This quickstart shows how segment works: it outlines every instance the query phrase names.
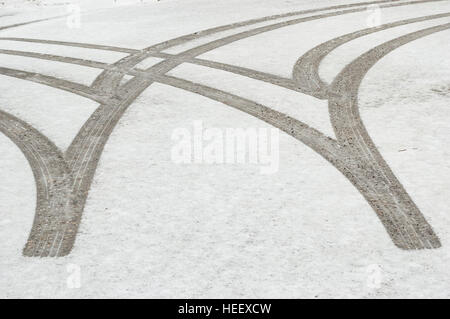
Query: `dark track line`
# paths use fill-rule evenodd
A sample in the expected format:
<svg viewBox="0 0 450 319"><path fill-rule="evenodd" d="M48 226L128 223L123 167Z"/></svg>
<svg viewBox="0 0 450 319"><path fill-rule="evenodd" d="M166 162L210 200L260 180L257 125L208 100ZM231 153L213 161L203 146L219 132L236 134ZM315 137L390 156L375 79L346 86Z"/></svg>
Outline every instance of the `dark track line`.
<svg viewBox="0 0 450 319"><path fill-rule="evenodd" d="M369 135L360 117L358 106L358 91L362 80L370 68L385 56L397 48L418 39L450 28L450 23L428 28L408 34L385 43L374 48L361 56L345 67L332 83L330 89L329 109L332 123L340 145L347 151L346 161L361 165L367 169L363 171L355 170L361 177L360 181L352 181L361 192L376 212L395 244L402 249L412 249L437 248L441 246L439 239L425 219L422 214L384 160ZM370 185L376 192L369 192L365 191Z"/></svg>
<svg viewBox="0 0 450 319"><path fill-rule="evenodd" d="M370 194L375 188L376 194L381 194L377 186L365 181L370 174L377 173L380 167L374 166L360 166L362 158L354 155L355 151L338 141L325 136L318 131L297 120L259 104L225 92L180 79L164 75L169 71L183 63L201 63L227 71L247 76L286 87L293 86L291 82L264 73L236 67L198 59L198 55L230 43L262 33L298 23L361 11L366 8L357 8L364 5L378 3L388 3L381 8L408 5L446 0L423 0L409 2L377 1L345 5L301 11L301 13L313 13L333 9L354 8L290 20L245 31L204 44L178 54L170 56L159 51L214 33L256 23L301 14L297 12L256 19L209 29L160 43L142 50L136 50L106 46L48 40L9 38L0 38L6 40L76 46L129 53L130 55L111 65L102 64L92 61L26 52L36 58L55 59L66 60L60 62L92 64L105 69L90 88L74 83L40 75L0 67L0 73L6 73L13 76L70 91L75 94L84 95L101 103L100 107L91 116L77 135L63 157L70 177L70 195L61 197L66 198L65 205L71 210L64 215L70 216L69 220L57 217L49 211L35 223L29 239L40 238L40 242L33 249L25 247L24 255L35 256L37 251L40 256L63 256L69 254L73 246L90 186L103 149L112 131L126 110L140 94L154 82L159 82L203 95L239 109L277 127L311 147L341 171L363 194L372 206ZM409 220L395 217L388 221L398 223L390 229L387 220L382 220L395 243L403 249L429 248L438 247L435 242L427 241L431 236L424 240L427 231L413 234L401 231L402 223L408 224ZM137 64L151 56L159 56L167 59L144 71L134 70ZM120 82L125 74L134 74L134 78L120 87ZM375 207L392 212L388 204ZM394 196L401 198L405 196L402 192L393 192ZM298 91L303 89L289 87ZM45 226L45 231L38 231Z"/></svg>

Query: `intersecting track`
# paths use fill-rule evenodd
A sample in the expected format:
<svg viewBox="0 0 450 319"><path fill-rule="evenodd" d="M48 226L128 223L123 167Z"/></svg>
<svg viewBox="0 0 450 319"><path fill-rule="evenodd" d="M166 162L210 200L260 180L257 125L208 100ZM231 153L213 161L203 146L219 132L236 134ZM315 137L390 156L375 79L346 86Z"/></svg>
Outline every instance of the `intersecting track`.
<svg viewBox="0 0 450 319"><path fill-rule="evenodd" d="M325 83L318 76L318 67L325 56L344 43L365 35L398 26L450 16L450 12L400 21L347 34L322 44L303 55L296 64L291 79L249 69L197 58L201 54L242 39L299 23L335 16L364 11L369 4L379 4L381 8L404 6L445 0L425 0L405 2L377 1L335 6L289 13L241 22L205 30L163 42L141 50L91 44L20 38L0 38L1 40L44 43L56 45L89 48L126 53L126 57L113 64L39 53L0 49L0 54L16 55L93 67L104 69L90 87L84 85L40 74L0 67L0 74L35 82L70 92L90 99L101 104L85 123L64 154L50 140L28 124L0 110L0 130L18 145L28 160L33 170L38 192L36 215L30 235L23 251L24 256L56 257L69 254L74 244L83 211L93 177L104 147L112 131L126 110L141 93L153 83L158 82L202 95L252 115L276 127L304 143L322 156L346 176L367 200L379 217L395 245L403 249L437 248L441 245L438 238L419 210L385 162L367 133L358 112L357 96L360 83L367 72L379 59L400 46L430 34L450 28L450 24L444 24L408 34L378 46L361 56L343 69L330 86ZM333 139L300 121L260 104L220 90L167 75L166 73L183 63L192 63L226 71L266 82L329 101L330 118L338 139ZM168 54L161 51L196 39L224 31L268 21L289 17L293 19L254 28L215 40L177 54ZM138 69L136 65L150 57L164 58L161 62L145 70ZM124 75L133 75L132 79L121 85Z"/></svg>

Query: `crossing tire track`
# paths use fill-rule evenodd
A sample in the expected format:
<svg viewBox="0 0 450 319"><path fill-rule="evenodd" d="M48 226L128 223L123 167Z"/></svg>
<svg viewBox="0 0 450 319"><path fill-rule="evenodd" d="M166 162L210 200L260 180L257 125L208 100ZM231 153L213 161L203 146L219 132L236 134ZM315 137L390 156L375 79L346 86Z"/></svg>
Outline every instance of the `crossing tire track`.
<svg viewBox="0 0 450 319"><path fill-rule="evenodd" d="M124 113L137 97L153 83L158 82L202 95L243 111L277 127L310 147L325 158L346 176L363 195L380 216L386 211L392 218L380 218L397 246L404 249L435 248L440 246L439 240L418 210L414 210L414 204L402 187L378 153L366 151L373 145L365 145L368 135L359 138L360 148L348 147L348 136L341 134L337 141L297 120L262 105L226 92L166 75L172 69L183 63L193 63L242 75L305 93L312 92L291 79L284 79L271 74L200 59L199 55L236 41L295 24L366 10L367 4L382 4L381 8L402 6L446 0L424 0L407 2L377 1L350 4L302 11L250 20L205 30L163 42L141 50L91 44L46 40L14 38L0 38L4 40L43 43L128 53L128 56L113 64L45 54L0 49L0 53L26 56L100 68L104 70L97 78L91 87L38 74L4 68L0 68L0 73L51 86L84 96L100 103L99 107L85 123L64 155L59 154L61 163L64 167L63 189L50 189L48 181L39 185L48 198L53 191L60 193L48 208L53 211L38 212L30 236L29 244L23 249L26 256L66 256L72 249L90 187L101 155L111 133ZM174 55L167 54L160 51L207 35L280 18L337 9L344 10L303 17L254 28L215 40ZM330 99L330 111L335 129L339 128L346 115L333 104L342 101ZM136 65L151 56L161 57L165 60L145 70L137 70ZM380 182L388 183L391 191L383 194L377 184L367 180L374 174ZM50 169L40 158L29 159L30 163L44 172ZM24 153L36 155L32 150L36 145L30 142L21 148ZM135 77L123 85L119 85L126 73ZM393 200L407 203L400 210L391 204ZM341 97L340 86L333 86L335 97ZM38 140L45 138L30 127ZM65 214L55 214L56 208L61 211L63 205ZM4 125L3 130L18 140ZM413 208L413 212L405 211L404 207ZM414 228L412 232L401 227ZM369 31L361 30L358 36ZM374 201L372 193L379 197ZM390 199L387 203L382 200L386 198Z"/></svg>

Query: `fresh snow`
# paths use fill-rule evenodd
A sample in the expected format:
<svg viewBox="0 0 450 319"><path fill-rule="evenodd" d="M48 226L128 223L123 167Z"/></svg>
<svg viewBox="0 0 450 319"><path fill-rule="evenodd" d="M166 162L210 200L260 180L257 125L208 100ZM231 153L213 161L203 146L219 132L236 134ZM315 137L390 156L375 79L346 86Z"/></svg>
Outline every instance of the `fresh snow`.
<svg viewBox="0 0 450 319"><path fill-rule="evenodd" d="M21 254L34 218L36 195L33 174L24 156L7 137L0 135L0 298L357 298L446 298L450 297L450 220L448 195L450 188L449 100L450 96L449 31L443 31L400 47L378 62L363 80L359 93L360 113L369 133L384 157L441 239L442 247L434 250L404 251L395 247L373 210L348 180L319 155L287 134L280 133L280 162L277 174L261 175L256 165L222 165L176 164L171 161L172 133L177 128L192 129L194 121L202 121L205 128L270 128L268 124L218 102L162 84L153 84L131 105L113 132L105 148L91 188L74 249L69 256L60 258L26 258ZM18 37L89 43L140 49L182 35L220 25L276 14L358 1L200 0L171 0L119 3L103 0L80 2L84 12L80 29L68 29L64 18L0 31L0 37ZM340 35L366 28L367 12L360 12L291 26L239 41L204 54L199 57L290 77L296 60L311 48ZM98 104L74 94L22 80L0 76L0 108L32 124L64 150ZM184 63L169 74L236 94L290 114L334 138L325 101L237 75ZM348 63L372 47L393 38L425 27L449 22L449 17L383 31L342 46L324 60L319 72L329 81ZM89 85L102 70L61 63L0 54L0 66L39 72ZM23 2L6 0L5 8L0 7L0 26L66 13L63 5L25 6ZM85 58L110 63L124 57L121 53L30 44L13 44L0 41L0 47ZM449 11L449 2L383 9L383 23ZM81 287L72 290L68 284L73 264L81 270ZM373 267L380 270L380 286L372 287L370 274ZM144 69L160 61L152 57L139 65ZM190 44L165 51L175 54L190 48ZM15 14L1 19L3 12Z"/></svg>

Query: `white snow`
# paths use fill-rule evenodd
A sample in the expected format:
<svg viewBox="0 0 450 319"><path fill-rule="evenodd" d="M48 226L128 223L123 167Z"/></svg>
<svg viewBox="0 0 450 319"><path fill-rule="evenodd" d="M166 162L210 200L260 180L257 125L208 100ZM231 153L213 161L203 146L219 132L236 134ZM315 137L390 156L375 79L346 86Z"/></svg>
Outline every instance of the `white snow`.
<svg viewBox="0 0 450 319"><path fill-rule="evenodd" d="M365 52L376 46L388 41L409 33L450 22L450 17L445 17L428 21L410 24L398 27L388 29L372 34L366 36L347 43L341 46L325 57L319 68L319 74L324 81L330 83L338 73L342 69L353 60ZM450 4L448 8L450 9Z"/></svg>
<svg viewBox="0 0 450 319"><path fill-rule="evenodd" d="M224 71L191 64L184 64L167 73L170 75L188 80L225 91L251 100L260 103L273 109L298 119L312 127L319 130L328 136L334 137L334 132L329 119L327 101L319 100L313 97L267 83Z"/></svg>
<svg viewBox="0 0 450 319"><path fill-rule="evenodd" d="M103 70L84 66L38 59L39 58L26 57L4 54L0 54L0 66L2 67L24 71L38 73L82 84L89 86Z"/></svg>
<svg viewBox="0 0 450 319"><path fill-rule="evenodd" d="M320 44L339 36L362 29L368 28L367 22L370 13L366 11L354 13L305 22L265 33L235 42L202 55L201 58L248 68L285 77L291 77L293 64L307 51ZM397 7L382 9L381 22L385 23L449 11L450 3L435 4L429 3L427 4L418 4L408 7ZM343 66L339 64L334 67L340 71ZM335 64L331 64L330 69Z"/></svg>
<svg viewBox="0 0 450 319"><path fill-rule="evenodd" d="M160 84L153 84L130 106L106 145L88 199L76 244L70 256L54 259L24 258L21 253L33 220L35 205L34 179L26 159L11 141L0 134L0 298L69 298L73 297L252 298L348 298L357 297L390 298L407 297L450 298L450 225L448 193L450 189L449 100L450 95L449 32L444 31L413 42L392 52L373 67L363 81L359 95L362 118L380 151L440 237L443 248L426 251L403 251L395 247L372 209L345 177L312 150L286 134L280 133L280 171L272 175L261 175L255 165L177 165L170 160L172 131L177 128L191 128L194 121L202 120L205 127L227 128L270 127L262 121L201 96ZM174 37L220 25L274 14L337 4L343 1L211 0L165 0L156 2L107 8L106 2L83 15L81 29L68 29L63 19L1 31L0 37L21 37L101 44L140 49ZM294 63L305 52L324 41L366 27L367 12L363 12L287 27L228 45L200 57L290 77ZM26 120L64 149L97 105L93 102L66 92L21 80L0 76L0 108ZM171 74L240 95L289 113L332 136L325 102L240 76L188 64L176 68ZM90 84L100 70L35 59L1 55L0 65L35 71ZM346 45L327 62L329 72L335 74L365 49L414 29L410 26L361 39L358 45ZM448 1L401 8L383 9L383 23L448 11ZM16 5L15 16L0 18L0 26L31 19L33 15L50 16L62 8L55 6L26 9ZM59 53L109 62L121 57L102 53L98 55L82 50L62 49ZM71 290L67 284L72 263L81 268L81 288ZM378 288L368 286L370 265L380 265L382 282ZM55 49L49 46L38 49L48 52ZM159 60L149 59L149 66Z"/></svg>
<svg viewBox="0 0 450 319"><path fill-rule="evenodd" d="M84 123L96 108L98 104L86 98L71 93L46 86L40 84L0 75L0 101L1 109L13 115L26 121L52 140L60 149L65 150L70 144Z"/></svg>
<svg viewBox="0 0 450 319"><path fill-rule="evenodd" d="M18 41L1 40L0 43L2 49L7 50L11 50L33 52L44 54L57 55L59 56L70 57L107 63L113 63L126 56L126 53L117 52L95 49L75 47L70 46L56 45L41 43L24 42Z"/></svg>
<svg viewBox="0 0 450 319"><path fill-rule="evenodd" d="M293 20L314 15L325 14L332 12L337 10L325 10L320 12L312 13L304 13L290 16L257 23L254 24L216 33L182 44L173 47L163 51L164 52L172 54L177 54L190 49L213 41L219 39L229 36L233 35L253 29L263 27L269 25Z"/></svg>

